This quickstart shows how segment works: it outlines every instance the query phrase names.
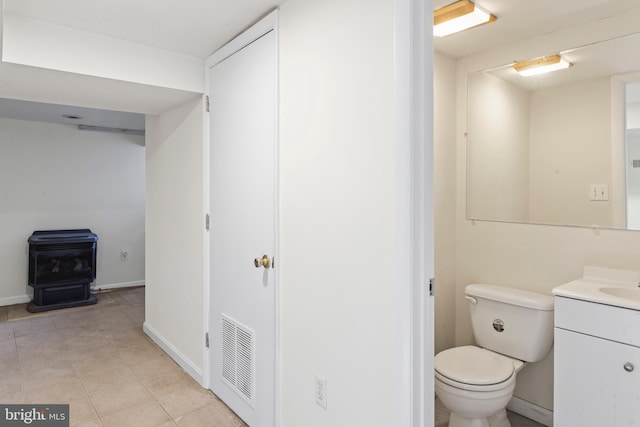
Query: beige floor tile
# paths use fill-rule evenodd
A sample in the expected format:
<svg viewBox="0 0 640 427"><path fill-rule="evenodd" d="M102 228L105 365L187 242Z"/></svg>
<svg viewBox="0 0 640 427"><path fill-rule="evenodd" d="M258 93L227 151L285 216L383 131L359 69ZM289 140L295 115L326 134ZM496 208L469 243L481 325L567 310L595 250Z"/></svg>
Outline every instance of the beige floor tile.
<svg viewBox="0 0 640 427"><path fill-rule="evenodd" d="M61 328L57 328L55 333L59 334L62 340L67 341L72 338L87 337L98 336L102 334L98 326L94 324L89 325L91 326L77 326Z"/></svg>
<svg viewBox="0 0 640 427"><path fill-rule="evenodd" d="M13 341L4 344L0 344L0 362L2 361L19 360L18 351Z"/></svg>
<svg viewBox="0 0 640 427"><path fill-rule="evenodd" d="M19 321L14 322L14 333L16 337L30 334L39 333L50 330L54 330L55 328L53 321L45 317L39 318Z"/></svg>
<svg viewBox="0 0 640 427"><path fill-rule="evenodd" d="M72 422L69 424L73 427L103 427L101 420L97 418L89 421L85 421L76 423Z"/></svg>
<svg viewBox="0 0 640 427"><path fill-rule="evenodd" d="M241 419L220 401L217 401L212 404L183 416L176 419L176 422L179 427L205 427L209 426L214 427L238 427L244 424Z"/></svg>
<svg viewBox="0 0 640 427"><path fill-rule="evenodd" d="M17 393L12 393L2 394L1 396L1 400L2 404L24 404L25 402L25 398L23 392L15 392Z"/></svg>
<svg viewBox="0 0 640 427"><path fill-rule="evenodd" d="M145 314L144 305L139 306L123 307L122 309L126 316L133 322L141 324L145 321Z"/></svg>
<svg viewBox="0 0 640 427"><path fill-rule="evenodd" d="M106 329L101 331L104 336L108 339L125 337L136 334L144 334L140 329L133 325L128 325L130 326L116 328Z"/></svg>
<svg viewBox="0 0 640 427"><path fill-rule="evenodd" d="M152 343L148 342L141 345L122 348L123 349L118 349L118 353L124 362L128 364L133 364L143 362L148 359L161 356L164 353L159 347Z"/></svg>
<svg viewBox="0 0 640 427"><path fill-rule="evenodd" d="M93 349L96 355L92 358L85 358L81 360L73 361L72 364L78 375L85 376L102 371L123 365L123 362L120 358L115 350L108 352L103 352L98 349Z"/></svg>
<svg viewBox="0 0 640 427"><path fill-rule="evenodd" d="M137 378L131 368L123 364L121 364L114 367L102 370L82 376L82 381L88 393L90 394L106 388L125 385L137 382Z"/></svg>
<svg viewBox="0 0 640 427"><path fill-rule="evenodd" d="M161 396L158 400L173 419L175 419L179 417L212 404L217 399L210 391L194 386L187 386Z"/></svg>
<svg viewBox="0 0 640 427"><path fill-rule="evenodd" d="M19 376L20 370L20 365L18 356L16 351L15 353L6 353L0 357L0 378L9 378Z"/></svg>
<svg viewBox="0 0 640 427"><path fill-rule="evenodd" d="M177 372L172 372L170 373L156 376L142 380L142 382L152 395L157 398L171 392L192 384L185 380L181 374Z"/></svg>
<svg viewBox="0 0 640 427"><path fill-rule="evenodd" d="M101 334L93 336L87 337L79 336L81 337L71 337L65 341L65 345L67 349L73 351L78 349L87 348L95 348L99 347L110 346L110 344L106 338Z"/></svg>
<svg viewBox="0 0 640 427"><path fill-rule="evenodd" d="M36 342L40 344L53 345L51 344L65 343L68 339L92 336L100 334L99 328L94 327L90 328L76 327L69 328L49 330L16 337L16 343L19 347Z"/></svg>
<svg viewBox="0 0 640 427"><path fill-rule="evenodd" d="M13 395L17 393L22 393L22 380L19 375L12 377L0 377L0 402L4 401L4 397L8 395Z"/></svg>
<svg viewBox="0 0 640 427"><path fill-rule="evenodd" d="M105 427L155 427L166 423L172 421L158 402L151 402L124 409L105 416L100 419Z"/></svg>
<svg viewBox="0 0 640 427"><path fill-rule="evenodd" d="M25 376L53 366L62 367L71 367L72 362L69 358L69 352L64 351L60 351L52 352L46 355L42 355L27 359L20 359L20 370Z"/></svg>
<svg viewBox="0 0 640 427"><path fill-rule="evenodd" d="M117 356L118 354L116 348L110 344L104 346L88 347L77 349L70 353L70 360L75 362L79 361L96 360L102 357L113 356Z"/></svg>
<svg viewBox="0 0 640 427"><path fill-rule="evenodd" d="M67 363L48 364L40 369L22 373L23 390L25 393L34 389L59 382L66 379L77 378L77 375L70 363L66 362Z"/></svg>
<svg viewBox="0 0 640 427"><path fill-rule="evenodd" d="M71 425L78 423L87 422L98 419L98 416L91 402L87 396L80 399L76 399L70 402L70 415Z"/></svg>
<svg viewBox="0 0 640 427"><path fill-rule="evenodd" d="M13 329L5 328L7 329L0 329L0 346L5 345L11 342L13 342L15 347L15 337L13 331Z"/></svg>
<svg viewBox="0 0 640 427"><path fill-rule="evenodd" d="M42 404L53 403L51 404L62 403L69 403L72 401L80 399L86 399L86 392L80 379L78 378L71 378L31 390L27 394L29 402L24 403Z"/></svg>
<svg viewBox="0 0 640 427"><path fill-rule="evenodd" d="M116 412L123 409L138 405L155 401L153 397L140 382L118 387L104 389L90 395L90 399L96 411L100 417Z"/></svg>
<svg viewBox="0 0 640 427"><path fill-rule="evenodd" d="M145 379L172 372L179 372L183 370L167 355L161 355L161 356L149 359L145 361L129 365L138 379Z"/></svg>
<svg viewBox="0 0 640 427"><path fill-rule="evenodd" d="M119 348L133 346L145 345L150 342L146 334L138 330L129 327L126 329L111 329L104 333L104 335L109 341L113 345Z"/></svg>
<svg viewBox="0 0 640 427"><path fill-rule="evenodd" d="M156 427L177 427L177 424L172 420L158 426Z"/></svg>
<svg viewBox="0 0 640 427"><path fill-rule="evenodd" d="M105 330L117 328L123 328L130 327L134 324L128 316L122 312L121 316L102 320L101 319L98 325L101 329L101 330Z"/></svg>
<svg viewBox="0 0 640 427"><path fill-rule="evenodd" d="M9 306L6 307L6 312L7 320L15 319L16 318L20 318L24 316L25 312L29 312L26 310L27 304L28 303L24 303L22 304L17 304Z"/></svg>
<svg viewBox="0 0 640 427"><path fill-rule="evenodd" d="M67 352L65 345L62 343L47 343L43 344L36 342L30 342L17 347L18 356L21 362L24 361L39 357L52 357Z"/></svg>
<svg viewBox="0 0 640 427"><path fill-rule="evenodd" d="M56 328L61 330L68 329L84 329L88 331L91 331L97 328L96 317L93 315L88 314L88 312L77 312L62 316L53 320L54 325L55 324Z"/></svg>
<svg viewBox="0 0 640 427"><path fill-rule="evenodd" d="M0 331L3 335L8 334L14 335L14 324L15 322L4 321L0 321Z"/></svg>

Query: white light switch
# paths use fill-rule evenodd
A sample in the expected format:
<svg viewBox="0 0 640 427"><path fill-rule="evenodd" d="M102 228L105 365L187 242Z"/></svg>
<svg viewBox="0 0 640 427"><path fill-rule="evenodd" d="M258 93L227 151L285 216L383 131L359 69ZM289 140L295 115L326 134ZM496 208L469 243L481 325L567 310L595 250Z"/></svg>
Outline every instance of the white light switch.
<svg viewBox="0 0 640 427"><path fill-rule="evenodd" d="M592 184L590 188L590 201L608 201L609 199L608 184Z"/></svg>

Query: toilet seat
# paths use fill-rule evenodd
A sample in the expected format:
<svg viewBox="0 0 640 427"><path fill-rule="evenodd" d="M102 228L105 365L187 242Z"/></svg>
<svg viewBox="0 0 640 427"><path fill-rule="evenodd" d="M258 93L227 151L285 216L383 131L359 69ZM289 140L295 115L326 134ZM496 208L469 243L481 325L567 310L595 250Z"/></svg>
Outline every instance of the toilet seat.
<svg viewBox="0 0 640 427"><path fill-rule="evenodd" d="M446 350L437 354L434 359L435 377L450 386L471 391L493 391L511 387L515 381L516 371L515 361L509 357L475 346L463 346Z"/></svg>

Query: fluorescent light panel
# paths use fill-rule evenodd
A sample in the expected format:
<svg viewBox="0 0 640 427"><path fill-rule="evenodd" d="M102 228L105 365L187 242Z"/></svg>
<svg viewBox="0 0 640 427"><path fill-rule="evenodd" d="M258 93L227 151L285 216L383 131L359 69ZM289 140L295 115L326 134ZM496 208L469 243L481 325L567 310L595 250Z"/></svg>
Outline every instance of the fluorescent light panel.
<svg viewBox="0 0 640 427"><path fill-rule="evenodd" d="M563 69L569 68L572 64L564 59L559 55L553 55L532 60L516 62L513 67L521 76L532 76Z"/></svg>
<svg viewBox="0 0 640 427"><path fill-rule="evenodd" d="M461 0L434 11L434 35L438 37L442 37L474 27L482 24L492 22L496 20L495 16L468 0Z"/></svg>

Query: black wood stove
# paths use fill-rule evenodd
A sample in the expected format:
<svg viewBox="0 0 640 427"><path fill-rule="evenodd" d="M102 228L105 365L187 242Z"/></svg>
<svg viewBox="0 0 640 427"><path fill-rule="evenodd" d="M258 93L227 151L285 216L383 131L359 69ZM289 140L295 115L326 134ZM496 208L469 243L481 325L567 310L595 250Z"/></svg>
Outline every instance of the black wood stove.
<svg viewBox="0 0 640 427"><path fill-rule="evenodd" d="M36 231L28 238L29 248L29 270L28 275L29 285L34 288L34 299L27 305L27 310L31 312L39 312L93 304L97 303L97 297L91 293L90 286L96 277L96 256L98 236L87 229L77 229L75 230L60 230Z"/></svg>

